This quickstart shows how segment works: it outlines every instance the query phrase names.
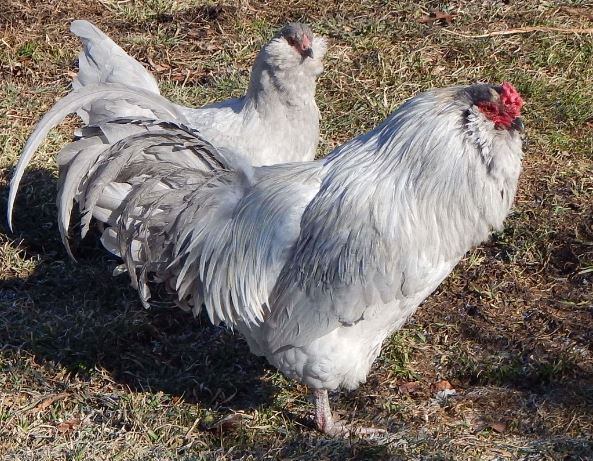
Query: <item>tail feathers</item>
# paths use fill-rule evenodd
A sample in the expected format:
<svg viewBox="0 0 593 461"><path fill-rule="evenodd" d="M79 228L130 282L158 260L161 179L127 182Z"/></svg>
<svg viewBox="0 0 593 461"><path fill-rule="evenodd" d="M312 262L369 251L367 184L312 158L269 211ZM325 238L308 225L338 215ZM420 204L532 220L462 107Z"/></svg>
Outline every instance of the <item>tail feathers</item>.
<svg viewBox="0 0 593 461"><path fill-rule="evenodd" d="M141 183L149 178L174 172L181 167L194 169L202 172L224 167L225 159L200 138L191 137L190 132L178 125L168 122L140 122L147 131L132 135L120 140L105 151L88 177L84 191L84 195L79 198L83 214L81 221L82 235L86 234L96 205L103 194L106 186L115 182Z"/></svg>
<svg viewBox="0 0 593 461"><path fill-rule="evenodd" d="M159 89L155 78L137 61L128 54L96 26L85 20L77 20L72 22L70 30L75 35L79 37L83 44L83 48L79 55L79 72L73 83L75 89L85 86L106 83L114 83L123 84L154 93L159 94ZM128 114L118 114L123 116Z"/></svg>
<svg viewBox="0 0 593 461"><path fill-rule="evenodd" d="M141 108L149 108L158 119L173 119L185 123L185 119L171 103L162 96L116 84L104 84L102 85L93 85L74 91L56 103L37 125L34 131L25 145L11 181L7 212L7 217L10 229L12 230L12 212L16 195L24 170L32 158L36 150L43 141L49 131L63 121L66 116L75 112L86 104L100 100L110 100L115 101L124 100ZM62 156L64 163L73 153L69 151Z"/></svg>
<svg viewBox="0 0 593 461"><path fill-rule="evenodd" d="M223 266L234 232L229 220L246 194L252 189L255 172L246 162L220 152L200 137L197 131L175 122L158 120L119 119L81 129L80 139L66 147L58 156L61 171L59 195L60 229L67 249L67 234L73 202L78 202L83 236L92 218L104 225L102 241L106 249L122 258L126 269L145 306L150 302L149 281L158 280L177 293L178 304L198 312L205 300L209 307L208 312L213 322L228 321L232 325L235 320L248 316L250 322L257 320L257 312L241 314L239 306L234 304L226 273ZM9 207L10 213L22 171L48 130L77 105L67 96L42 120L25 147L12 183ZM88 89L82 89L82 103L89 100Z"/></svg>
<svg viewBox="0 0 593 461"><path fill-rule="evenodd" d="M57 160L60 171L59 191L57 200L58 212L58 224L63 244L71 258L74 259L70 249L68 238L68 231L73 205L75 201L80 203L84 198L85 191L84 186L86 178L94 169L96 165L107 153L110 143L114 143L126 137L147 130L138 124L103 124L99 126L84 127L81 131L80 139L67 145L58 153Z"/></svg>
<svg viewBox="0 0 593 461"><path fill-rule="evenodd" d="M118 238L117 227L108 227L103 232L101 236L101 242L105 249L116 256L121 257L120 239ZM139 263L140 262L141 244L138 240L133 240L129 249L129 253L133 259ZM127 265L123 264L117 267L117 275L127 271Z"/></svg>
<svg viewBox="0 0 593 461"><path fill-rule="evenodd" d="M101 236L101 242L104 248L111 253L117 256L121 256L119 249L119 243L117 238L117 234L115 228L109 227L104 230ZM118 266L117 273L119 274L125 271L121 266Z"/></svg>
<svg viewBox="0 0 593 461"><path fill-rule="evenodd" d="M186 142L184 146L178 144L183 135L188 136L188 131L171 122L119 119L97 126L85 127L80 135L92 137L81 139L67 146L58 156L61 172L58 198L59 218L59 226L64 245L71 256L67 235L73 204L78 201L81 214L81 237L86 236L92 218L110 226L115 226L130 191L150 178L165 176L181 168L197 170L198 174L222 167L224 158L216 155L207 155L207 150L199 151L205 144L201 141L194 140L191 146ZM158 192L169 189L165 182L158 180L153 192ZM105 132L110 134L114 143L107 142ZM120 139L114 138L117 133Z"/></svg>
<svg viewBox="0 0 593 461"><path fill-rule="evenodd" d="M71 144L71 146L78 145L79 149L76 151L72 149L73 155L68 164L60 165L60 171L59 192L57 197L58 217L58 225L62 241L70 257L74 259L68 240L68 232L74 200L79 196L80 192L79 188L82 181L100 153L104 151L106 146L93 137L92 139L84 140ZM62 158L63 161L69 156L67 152Z"/></svg>
<svg viewBox="0 0 593 461"><path fill-rule="evenodd" d="M103 190L93 210L93 218L114 227L117 223L117 219L125 202L127 196L133 188L130 184L122 183L109 183Z"/></svg>
<svg viewBox="0 0 593 461"><path fill-rule="evenodd" d="M154 111L148 108L143 108L123 100L114 101L98 100L84 106L77 110L76 113L85 124L96 124L117 118L124 117L140 117L154 119L155 115Z"/></svg>
<svg viewBox="0 0 593 461"><path fill-rule="evenodd" d="M247 266L239 260L229 262L227 256L233 252L233 245L243 245L234 241L237 237L231 218L241 207L241 201L252 192L253 185L247 179L253 177L253 172L234 168L223 162L223 167L210 170L181 168L177 167L134 185L125 198L122 211L117 217L118 225L104 237L104 242L111 252L114 248L123 260L131 280L145 306L149 305L151 295L148 282L153 281L161 282L177 295L177 304L198 313L204 303L212 323L224 321L231 327L239 322L250 323L261 321L261 304L245 305L234 289L227 285L234 282L229 276L243 271ZM99 184L104 181L97 176L91 179ZM252 289L248 286L238 289L251 293ZM214 153L207 151L205 157L212 157ZM227 264L233 264L229 270Z"/></svg>
<svg viewBox="0 0 593 461"><path fill-rule="evenodd" d="M176 123L151 120L118 119L94 126L84 127L80 133L81 138L65 147L57 156L60 167L60 179L58 196L59 226L63 243L72 258L69 245L68 232L74 202L79 202L81 236L85 237L92 219L116 228L121 224L120 216L125 208L133 221L144 210L144 206L129 206L138 190L142 192L142 204L150 203L165 192L169 193L168 200L174 199L174 218L188 190L205 180L207 173L230 167L225 157L196 135L194 131ZM118 256L126 253L118 247L117 252L112 240L106 237L106 248ZM131 263L138 260L137 249L139 244L136 240L133 246ZM186 190L172 191L172 185ZM124 220L124 227L130 224Z"/></svg>
<svg viewBox="0 0 593 461"><path fill-rule="evenodd" d="M204 263L201 256L209 240L227 239L226 235L232 230L228 226L228 217L244 194L242 172L225 170L207 171L178 167L136 185L126 197L124 207L119 216L115 235L112 230L104 242L112 249L119 243L118 253L123 260L134 286L138 291L144 305L148 306L151 294L147 284L149 275L153 279L162 282L173 292L177 292L177 303L187 309L192 309L197 314L201 309L204 291L200 271L201 265L215 265L220 262L210 256ZM226 317L221 312L209 310L209 314L215 323Z"/></svg>

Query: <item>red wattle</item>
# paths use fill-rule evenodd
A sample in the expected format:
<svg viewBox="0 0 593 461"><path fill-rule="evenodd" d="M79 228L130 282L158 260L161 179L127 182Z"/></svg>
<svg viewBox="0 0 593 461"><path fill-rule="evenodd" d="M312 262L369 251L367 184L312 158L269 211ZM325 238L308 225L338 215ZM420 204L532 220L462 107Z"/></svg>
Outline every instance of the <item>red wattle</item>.
<svg viewBox="0 0 593 461"><path fill-rule="evenodd" d="M478 103L478 107L486 117L494 123L497 128L505 127L506 128L510 128L513 121L516 117L513 116L506 111L502 109L502 106L491 101L485 101Z"/></svg>
<svg viewBox="0 0 593 461"><path fill-rule="evenodd" d="M500 103L491 101L483 101L478 103L478 107L486 117L494 123L497 128L510 128L515 118L520 116L524 102L520 94L512 84L508 82L503 82L500 94Z"/></svg>

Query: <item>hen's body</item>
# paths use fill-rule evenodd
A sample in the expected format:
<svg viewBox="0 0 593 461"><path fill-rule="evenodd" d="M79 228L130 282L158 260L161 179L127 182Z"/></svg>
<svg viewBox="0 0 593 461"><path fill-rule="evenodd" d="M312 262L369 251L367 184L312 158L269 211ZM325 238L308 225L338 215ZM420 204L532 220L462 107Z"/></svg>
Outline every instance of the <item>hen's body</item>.
<svg viewBox="0 0 593 461"><path fill-rule="evenodd" d="M323 69L322 58L325 53L325 44L321 38L313 38L313 59L306 58L300 62L272 63L274 57L270 55L269 45L260 52L253 67L249 87L245 96L205 106L198 109L179 107L191 126L197 128L204 137L216 146L239 152L247 157L252 165L268 165L285 162L308 161L315 157L319 136L319 111L315 102L316 79Z"/></svg>
<svg viewBox="0 0 593 461"><path fill-rule="evenodd" d="M66 152L81 152L73 158L60 154L66 182L78 184L82 194L62 189L62 200L80 202L84 230L92 216L108 226L102 237L106 248L122 257L126 268L145 303L151 299L147 279L165 283L180 305L199 311L204 304L212 321L237 328L247 339L252 351L265 357L288 376L317 389L355 388L364 381L384 339L398 329L448 274L468 249L486 239L493 229L500 229L513 201L521 165L521 141L518 115L522 101L511 86L478 85L430 91L411 99L374 130L343 145L323 160L255 168L206 144L190 129L164 122L117 120L95 127ZM116 125L134 126L135 136L106 142L100 132L113 132ZM331 434L339 431L319 399L318 427ZM73 161L93 149L100 151L83 178ZM497 108L512 121L491 114Z"/></svg>
<svg viewBox="0 0 593 461"><path fill-rule="evenodd" d="M243 97L210 104L200 108L177 106L179 111L190 126L199 130L202 135L217 147L231 150L247 157L253 165L266 165L284 162L313 160L319 137L319 111L315 102L316 79L323 70L322 60L326 50L325 39L314 36L307 26L293 23L286 26L269 42L261 49L252 68L248 90ZM138 62L127 54L105 34L89 22L79 20L72 22L71 31L81 39L84 45L79 56L79 73L73 84L74 89L103 84L114 84L125 85L133 89L151 93L159 94L158 86L153 76ZM155 117L148 107L142 107L125 100L126 99L97 101L78 112L86 123L93 124L116 117ZM306 37L309 55L301 55L294 46ZM294 37L295 44L289 44L286 39Z"/></svg>

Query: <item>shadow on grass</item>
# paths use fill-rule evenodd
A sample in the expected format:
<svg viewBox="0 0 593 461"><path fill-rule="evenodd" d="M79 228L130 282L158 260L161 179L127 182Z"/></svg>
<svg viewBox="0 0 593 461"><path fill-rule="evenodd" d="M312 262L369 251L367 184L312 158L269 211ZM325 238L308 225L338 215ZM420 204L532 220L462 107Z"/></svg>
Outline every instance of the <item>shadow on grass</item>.
<svg viewBox="0 0 593 461"><path fill-rule="evenodd" d="M463 271L464 280L448 292L447 281L440 289L439 303L431 303L431 311L421 314L424 321L446 324L449 335L454 334L455 340L460 346L451 348L458 353L450 362L446 376L458 382L463 389L475 386L498 387L518 391L529 397L522 403L529 412L537 413L537 405L545 404L567 415L590 415L593 411L593 291L593 274L584 272L593 254L589 243L593 237L592 214L588 209L582 209L562 226L549 225L551 230L538 241L532 233L536 231L524 225L519 231L508 224L504 234L499 234L482 247L490 260L497 260L505 264L485 264ZM521 267L524 273L520 275L503 273L513 262L518 247L527 247L536 241L545 257L546 263L536 267ZM443 305L458 306L443 310Z"/></svg>
<svg viewBox="0 0 593 461"><path fill-rule="evenodd" d="M56 224L55 195L55 178L48 170L30 170L23 181L15 209L14 234L8 233L4 218L0 230L6 241L13 241L8 252L19 248L27 257L41 260L32 274L0 280L0 344L5 348L23 349L33 354L37 360L58 363L77 375L91 374L97 368L107 369L115 381L133 390L160 391L211 407L227 407L235 410L253 407L269 401L273 393L273 387L261 379L265 371L263 360L251 354L244 340L222 328L212 326L205 317L197 319L173 306L143 309L126 276L112 278L111 273L118 261L103 250L93 237L86 239L75 251L80 263L71 262L62 246ZM2 211L4 217L8 192L5 188L0 193L5 205Z"/></svg>
<svg viewBox="0 0 593 461"><path fill-rule="evenodd" d="M30 257L42 259L33 273L0 280L0 343L5 349L24 350L34 355L38 361L57 363L79 376L92 375L98 367L107 370L115 382L128 386L132 391L163 392L206 407L239 410L270 404L276 391L273 385L261 379L265 371L265 360L253 356L242 339L221 328L211 326L205 318L196 319L176 308L158 307L147 311L142 308L125 275L114 279L110 273L117 263L91 238L81 244L75 253L81 257L79 265L69 261L60 241L55 220L55 178L45 170L33 170L27 174L15 211L15 234L9 234L3 223L0 232L11 236L4 241L22 242L19 247ZM493 385L530 391L534 398L532 403L525 401L521 405L534 405L540 401L570 409L593 413L593 376L570 369L577 365L551 352L544 362L530 362L528 345L518 343L501 329L484 329L485 323L471 321L459 315L454 319L463 340L489 344L488 349L508 351L508 369L497 367L484 374L479 362L472 363L467 371L460 367L455 368L456 377L467 384ZM330 459L383 459L394 448L362 441L332 441L323 445ZM283 453L296 454L303 447L301 437L287 439ZM340 403L349 405L366 391L363 387L355 396L341 395ZM0 189L4 201L8 191ZM366 410L357 416L366 418Z"/></svg>

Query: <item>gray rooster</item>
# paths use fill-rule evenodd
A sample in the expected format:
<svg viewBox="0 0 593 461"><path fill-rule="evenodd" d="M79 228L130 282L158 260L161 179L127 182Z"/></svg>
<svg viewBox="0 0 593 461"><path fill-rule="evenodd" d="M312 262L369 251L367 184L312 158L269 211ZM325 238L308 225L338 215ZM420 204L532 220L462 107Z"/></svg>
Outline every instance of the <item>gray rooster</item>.
<svg viewBox="0 0 593 461"><path fill-rule="evenodd" d="M265 356L278 370L315 390L315 423L319 430L331 435L372 433L376 428L353 428L332 418L327 390L355 388L364 381L384 342L440 284L469 249L487 239L491 232L501 228L514 199L522 158L521 96L510 83L499 85L479 84L432 90L410 99L375 129L340 146L322 160L254 168L240 156L215 149L194 130L175 122L134 118L115 119L84 128L81 137L61 150L60 227L65 241L73 201L79 204L83 234L93 218L103 224L103 246L124 260L119 272L127 271L145 306L150 302L150 283L164 283L179 305L198 313L204 305L213 324L222 322L243 334L254 354ZM78 110L73 100L49 113L24 149L23 158L29 158L48 128L63 119L66 110ZM104 133L126 133L112 143ZM21 162L14 177L19 178L27 162ZM19 182L12 181L12 198Z"/></svg>
<svg viewBox="0 0 593 461"><path fill-rule="evenodd" d="M247 93L242 97L223 101L198 108L178 106L179 111L190 126L199 130L202 135L218 148L225 148L244 154L253 165L266 165L285 162L313 160L316 151L319 135L319 113L315 100L316 79L323 70L323 60L327 46L324 38L315 36L308 26L300 23L289 23L280 29L272 39L259 52L252 69ZM79 20L72 22L71 31L81 39L84 45L79 55L79 72L73 83L74 90L102 84L126 85L134 89L159 94L159 89L156 80L140 63L131 57L100 30L88 21ZM149 107L140 108L132 101L120 98L116 99L106 96L104 100L100 100L78 111L84 122L93 124L113 117L132 116L155 117Z"/></svg>

